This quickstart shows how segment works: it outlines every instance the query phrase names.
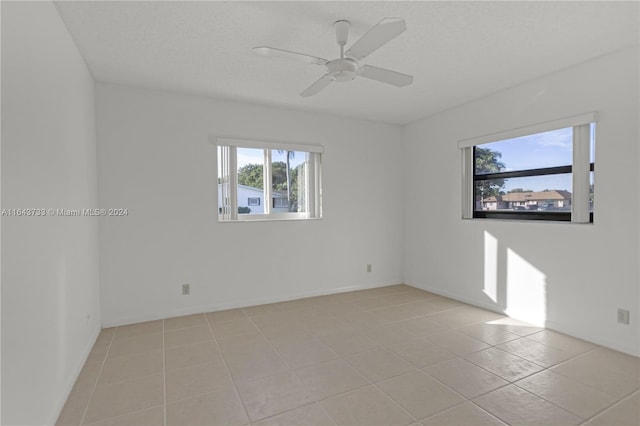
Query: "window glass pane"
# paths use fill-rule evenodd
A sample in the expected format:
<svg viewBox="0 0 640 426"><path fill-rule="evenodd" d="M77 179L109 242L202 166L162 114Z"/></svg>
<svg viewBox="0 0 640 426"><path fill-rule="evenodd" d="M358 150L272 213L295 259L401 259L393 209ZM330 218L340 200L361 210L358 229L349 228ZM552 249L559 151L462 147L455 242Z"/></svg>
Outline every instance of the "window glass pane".
<svg viewBox="0 0 640 426"><path fill-rule="evenodd" d="M222 198L223 198L223 194L222 185L224 181L222 176L223 170L223 165L225 160L222 156L222 151L223 151L221 146L217 146L217 158L218 162L217 173L217 185L218 207L218 213L221 214L223 213L223 206L224 206Z"/></svg>
<svg viewBox="0 0 640 426"><path fill-rule="evenodd" d="M264 192L263 188L264 184L263 178L264 168L264 149L241 148L237 147L237 173L238 185L237 190L238 210L238 214L264 214Z"/></svg>
<svg viewBox="0 0 640 426"><path fill-rule="evenodd" d="M590 163L594 163L595 161L595 131L596 123L591 123L590 126Z"/></svg>
<svg viewBox="0 0 640 426"><path fill-rule="evenodd" d="M271 150L272 190L272 205L274 213L291 212L305 212L305 195L306 191L305 178L305 168L307 161L308 153L299 151Z"/></svg>
<svg viewBox="0 0 640 426"><path fill-rule="evenodd" d="M475 173L479 175L504 171L516 171L561 166L571 165L573 161L572 155L573 141L573 128L560 129L476 146L475 153Z"/></svg>
<svg viewBox="0 0 640 426"><path fill-rule="evenodd" d="M482 211L565 211L570 212L572 196L571 192L572 182L572 173L561 174L488 180L475 182L475 211Z"/></svg>

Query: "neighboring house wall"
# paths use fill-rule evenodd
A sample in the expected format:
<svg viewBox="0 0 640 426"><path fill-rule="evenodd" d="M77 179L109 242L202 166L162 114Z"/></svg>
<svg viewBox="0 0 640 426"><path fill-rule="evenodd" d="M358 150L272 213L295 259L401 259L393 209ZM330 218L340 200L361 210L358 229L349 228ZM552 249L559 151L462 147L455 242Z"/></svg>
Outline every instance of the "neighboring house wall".
<svg viewBox="0 0 640 426"><path fill-rule="evenodd" d="M250 214L264 214L264 208L265 202L263 189L242 185L238 185L237 194L238 200L238 208L250 208ZM271 211L275 213L280 212L288 212L288 207L280 208L273 208L273 198L286 199L286 193L285 195L274 193L271 202ZM222 205L222 197L221 184L218 184L218 210L219 212ZM257 200L257 204L250 204L250 199L255 203Z"/></svg>
<svg viewBox="0 0 640 426"><path fill-rule="evenodd" d="M524 207L528 209L545 208L551 208L566 209L571 207L571 193L564 191L543 191L541 192L532 192L510 193L503 195L494 196L484 199L481 205L477 206L482 210L489 210L512 209L516 207Z"/></svg>

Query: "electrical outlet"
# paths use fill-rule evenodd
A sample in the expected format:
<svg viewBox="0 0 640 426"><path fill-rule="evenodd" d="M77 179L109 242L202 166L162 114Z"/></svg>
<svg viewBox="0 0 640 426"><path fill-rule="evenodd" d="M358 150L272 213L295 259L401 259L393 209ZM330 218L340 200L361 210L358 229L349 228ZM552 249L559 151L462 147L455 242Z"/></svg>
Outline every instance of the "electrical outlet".
<svg viewBox="0 0 640 426"><path fill-rule="evenodd" d="M629 310L621 309L619 308L617 312L617 322L619 323L628 325L629 323Z"/></svg>
<svg viewBox="0 0 640 426"><path fill-rule="evenodd" d="M367 264L367 272L370 272L368 273L372 272L372 266L371 264Z"/></svg>
<svg viewBox="0 0 640 426"><path fill-rule="evenodd" d="M186 283L188 284L182 284L182 295L190 295L190 284Z"/></svg>

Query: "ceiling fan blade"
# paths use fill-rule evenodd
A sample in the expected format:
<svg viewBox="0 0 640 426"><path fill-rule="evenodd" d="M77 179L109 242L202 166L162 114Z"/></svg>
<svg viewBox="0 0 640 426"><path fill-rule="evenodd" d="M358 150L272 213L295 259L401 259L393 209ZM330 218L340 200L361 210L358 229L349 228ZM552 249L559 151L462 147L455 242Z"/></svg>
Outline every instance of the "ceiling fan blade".
<svg viewBox="0 0 640 426"><path fill-rule="evenodd" d="M385 18L373 27L347 50L346 55L357 60L361 60L400 34L406 30L406 24L403 18Z"/></svg>
<svg viewBox="0 0 640 426"><path fill-rule="evenodd" d="M289 51L272 47L262 46L252 48L254 53L265 56L280 57L292 59L300 60L304 62L319 65L323 65L329 62L325 59L301 53Z"/></svg>
<svg viewBox="0 0 640 426"><path fill-rule="evenodd" d="M314 95L318 93L332 82L332 79L329 74L326 74L323 76L300 94L300 96L307 97Z"/></svg>
<svg viewBox="0 0 640 426"><path fill-rule="evenodd" d="M365 65L360 68L359 74L363 77L399 87L410 85L413 81L413 76L390 70L368 65Z"/></svg>

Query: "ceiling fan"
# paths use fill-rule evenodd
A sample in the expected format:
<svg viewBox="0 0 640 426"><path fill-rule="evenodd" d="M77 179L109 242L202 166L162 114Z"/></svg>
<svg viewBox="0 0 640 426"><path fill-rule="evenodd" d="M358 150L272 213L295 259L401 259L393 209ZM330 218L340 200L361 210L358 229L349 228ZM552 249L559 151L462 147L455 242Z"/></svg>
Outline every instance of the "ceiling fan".
<svg viewBox="0 0 640 426"><path fill-rule="evenodd" d="M318 80L300 94L304 97L315 95L334 81L341 82L352 81L357 75L399 87L407 86L413 82L413 76L386 69L368 65L362 65L358 62L406 30L406 24L403 18L384 18L357 41L345 52L344 47L347 42L350 22L346 20L337 20L333 25L336 31L337 42L340 47L340 59L329 60L305 54L266 46L254 47L253 51L257 54L267 56L282 57L296 59L309 63L326 67L326 73Z"/></svg>

